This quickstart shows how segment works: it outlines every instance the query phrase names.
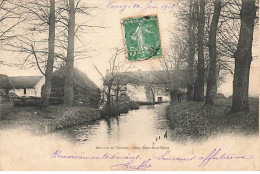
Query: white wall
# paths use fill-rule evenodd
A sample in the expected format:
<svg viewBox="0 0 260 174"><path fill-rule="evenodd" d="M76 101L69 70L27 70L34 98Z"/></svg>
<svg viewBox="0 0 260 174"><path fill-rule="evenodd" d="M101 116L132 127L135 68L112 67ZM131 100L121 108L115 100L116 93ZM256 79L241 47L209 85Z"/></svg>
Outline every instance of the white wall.
<svg viewBox="0 0 260 174"><path fill-rule="evenodd" d="M162 102L170 102L170 94L165 92L165 88L156 88L155 91L155 101L157 102L158 101L158 97L162 97Z"/></svg>
<svg viewBox="0 0 260 174"><path fill-rule="evenodd" d="M144 85L137 85L127 84L127 93L131 100L136 101L147 102L147 98L146 96L145 89Z"/></svg>
<svg viewBox="0 0 260 174"><path fill-rule="evenodd" d="M45 82L45 77L42 77L39 81L35 86L35 90L36 94L35 96L37 97L41 97L41 89Z"/></svg>
<svg viewBox="0 0 260 174"><path fill-rule="evenodd" d="M26 90L26 94L24 94L24 89L12 89L8 92L14 93L19 96L21 97L22 96L26 96L41 97L41 89L45 82L45 78L43 76L39 81L34 87L35 88L27 88Z"/></svg>
<svg viewBox="0 0 260 174"><path fill-rule="evenodd" d="M145 90L145 86L143 85L139 85L127 84L127 93L131 100L136 101L145 102L149 102L147 98ZM170 95L165 92L165 88L163 88L157 87L155 90L155 99L156 103L158 101L158 97L162 97L162 101L165 102L171 101L170 100Z"/></svg>
<svg viewBox="0 0 260 174"><path fill-rule="evenodd" d="M24 94L24 89L12 89L8 92L10 93L14 93L19 96L21 97L22 96L28 96L26 97L30 96L34 96L35 98L36 94L37 94L35 89L31 88L27 89L29 88L26 89L26 94Z"/></svg>

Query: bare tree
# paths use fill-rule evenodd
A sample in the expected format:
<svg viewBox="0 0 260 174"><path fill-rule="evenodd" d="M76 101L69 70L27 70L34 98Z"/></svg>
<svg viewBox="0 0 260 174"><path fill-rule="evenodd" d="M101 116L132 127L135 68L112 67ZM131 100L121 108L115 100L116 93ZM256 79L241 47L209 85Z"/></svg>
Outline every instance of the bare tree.
<svg viewBox="0 0 260 174"><path fill-rule="evenodd" d="M45 73L45 84L43 88L42 95L42 105L43 107L47 107L49 104L49 99L51 91L52 86L53 70L54 61L55 53L55 13L55 0L50 0L50 5L49 24L49 29L48 50L48 56L47 65Z"/></svg>
<svg viewBox="0 0 260 174"><path fill-rule="evenodd" d="M49 0L39 1L30 1L32 0L24 1L14 1L10 0L10 4L19 8L20 9L19 13L24 21L23 25L19 27L19 31L14 31L16 37L11 41L6 43L4 49L4 50L12 52L18 54L17 59L19 66L25 69L30 68L38 68L41 73L45 75L48 54L49 40L48 41L49 36L50 12L50 4Z"/></svg>
<svg viewBox="0 0 260 174"><path fill-rule="evenodd" d="M205 104L210 104L210 105L214 104L215 95L216 89L216 84L217 80L215 79L217 78L216 71L217 73L216 64L217 64L216 57L217 57L216 52L216 36L217 32L218 24L221 8L221 0L215 0L214 11L214 12L210 28L209 37L209 51L210 59L209 72L207 82L207 88L206 95Z"/></svg>
<svg viewBox="0 0 260 174"><path fill-rule="evenodd" d="M233 57L238 40L239 28L238 26L239 22L239 10L242 4L238 1L228 1L228 0L221 2L221 12L218 18L219 18L218 24L216 24L216 33L212 34L211 26L214 14L212 11L214 10L215 0L201 1L194 0L192 1L180 1L180 9L177 15L178 19L178 27L182 28L182 42L187 43L187 46L183 46L188 49L188 55L186 59L184 59L184 65L187 64L187 83L188 81L187 89L188 99L190 98L194 84L194 93L193 98L197 101L198 91L199 89L200 93L199 101L203 100L205 83L201 82L206 78L207 80L212 72L210 65L210 51L212 47L210 44L209 36L211 40L216 35L216 53L216 72L214 76L216 77L216 83L223 81L223 71L233 74L233 67L234 61L229 58ZM191 55L196 55L198 52L198 60L196 57L192 60L190 59ZM218 83L213 88L214 94L217 91ZM178 58L173 60L178 66ZM198 87L198 79L201 79L200 87ZM178 52L176 49L172 49L175 53ZM176 44L177 48L181 44ZM209 51L206 47L211 47ZM192 81L196 77L195 83ZM184 38L187 34L188 38ZM174 37L172 40L175 42ZM200 2L198 6L197 2ZM182 52L185 53L184 49ZM197 67L195 71L195 66ZM201 20L202 15L203 19ZM192 45L192 47L188 45Z"/></svg>
<svg viewBox="0 0 260 174"><path fill-rule="evenodd" d="M145 89L147 90L145 90L148 101L151 101L152 104L155 104L156 100L155 97L157 90L157 88L158 84L149 83L145 85Z"/></svg>
<svg viewBox="0 0 260 174"><path fill-rule="evenodd" d="M101 73L101 72L96 65L92 62L94 67L96 70L100 75L102 79L103 83L103 88L102 93L105 93L106 101L106 114L107 112L108 116L112 116L113 115L112 110L112 103L111 98L112 92L112 88L114 84L114 81L117 76L115 75L116 67L116 61L118 57L119 54L122 53L122 49L116 49L116 51L115 55L110 58L109 64L109 68L106 73L106 76ZM109 78L105 77L108 76L108 72L110 77Z"/></svg>
<svg viewBox="0 0 260 174"><path fill-rule="evenodd" d="M15 37L13 31L17 25L19 25L23 20L21 19L21 15L18 13L19 9L20 8L11 4L6 0L2 0L0 3L0 42L2 43L3 41L11 39ZM2 44L1 45L2 47Z"/></svg>
<svg viewBox="0 0 260 174"><path fill-rule="evenodd" d="M194 69L193 71L194 65L195 47L195 8L193 0L190 0L189 9L188 26L188 63L188 73L187 73L189 81L188 79L187 84L187 99L188 101L192 100L193 94L194 76Z"/></svg>
<svg viewBox="0 0 260 174"><path fill-rule="evenodd" d="M185 41L182 40L181 42L176 42L175 44L180 46L181 50L174 52L177 57L170 55L166 54L165 58L160 61L160 67L158 68L165 70L161 72L163 73L154 73L156 80L157 80L162 84L160 85L164 85L166 92L167 90L170 94L171 103L177 101L177 91L181 89L179 88L183 88L186 86L183 84L187 84L187 80L185 77L186 69L185 69L187 65L183 62L187 60L185 55L187 55L187 49L186 51L183 47L183 50L181 44L184 44ZM155 89L152 91L156 91L156 85L158 86L158 84L156 84L155 86L154 84ZM177 66L176 68L176 61L178 61ZM153 84L149 86L153 87L153 85ZM181 56L183 55L184 57Z"/></svg>
<svg viewBox="0 0 260 174"><path fill-rule="evenodd" d="M15 28L17 28L24 20L21 15L21 14L18 13L20 9L16 6L11 4L8 0L1 0L0 5L0 49L4 50L5 45L9 42L16 37L17 33L14 33ZM7 66L13 66L14 64L6 59L5 60L1 60L3 55L0 55L0 64Z"/></svg>
<svg viewBox="0 0 260 174"><path fill-rule="evenodd" d="M205 15L205 0L199 0L199 5L198 24L198 37L197 41L198 49L198 54L197 71L197 75L194 86L194 94L193 99L196 101L203 101L204 99L204 79L205 75L204 60L204 39Z"/></svg>
<svg viewBox="0 0 260 174"><path fill-rule="evenodd" d="M48 40L49 18L49 5L49 0L29 0L25 1L21 0L9 0L8 3L12 6L16 7L20 10L16 10L18 15L20 15L21 21L24 21L23 25L19 25L19 30L14 30L14 37L12 42L6 42L4 46L3 50L12 52L13 53L17 53L17 62L14 63L24 69L34 68L36 67L44 76L46 69L48 53ZM68 1L64 0L55 2L55 17L56 23L55 30L56 28L55 39L55 50L54 69L58 68L61 63L65 62L67 56L68 38L68 21L69 8ZM100 26L94 26L90 24L90 13L92 9L95 10L95 7L89 7L84 3L80 0L76 0L75 7L75 11L78 15L78 17L86 19L80 21L75 24L75 38L76 46L74 52L75 61L81 59L85 59L90 58L92 54L89 45L87 45L87 41L81 39L83 34L88 33L89 29L95 27L104 28Z"/></svg>
<svg viewBox="0 0 260 174"><path fill-rule="evenodd" d="M242 0L242 6L240 12L241 23L239 39L237 49L234 56L235 58L235 68L233 84L232 110L235 112L249 109L248 97L249 75L250 70L250 66L252 59L252 45L254 28L254 24L256 16L256 11L255 0Z"/></svg>
<svg viewBox="0 0 260 174"><path fill-rule="evenodd" d="M85 22L80 23L76 23L76 16L81 17L87 18L90 14L90 9L94 8L96 7L89 7L84 4L81 0L71 0L67 1L63 1L59 8L61 12L59 13L60 17L59 19L60 27L59 29L60 33L58 38L58 42L60 42L61 53L59 55L65 59L66 65L66 75L64 87L64 105L73 105L74 96L73 85L73 73L74 61L78 59L82 59L91 58L91 56L85 54L91 51L85 48L86 46L80 37L81 34L85 34L87 29L95 27L96 28L105 28L101 26L97 26L89 25ZM76 45L82 44L82 47L75 47L76 41L78 41ZM66 57L64 53L64 52L66 52Z"/></svg>
<svg viewBox="0 0 260 174"><path fill-rule="evenodd" d="M61 63L66 62L67 56L71 57L72 53L66 49L71 48L68 50L73 50L73 60L84 59L89 58L91 53L86 44L81 40L80 35L85 34L87 28L100 26L96 26L88 25L85 21L81 22L75 23L74 28L74 32L68 32L72 25L69 25L70 8L69 7L68 1L64 0L55 2L54 15L56 24L54 30L56 30L55 36L55 53L49 53L53 51L49 47L53 39L48 39L50 35L48 31L51 27L52 22L51 19L54 18L50 16L50 0L45 0L41 1L35 0L22 1L10 0L10 4L15 7L20 9L19 14L24 21L25 22L23 26L19 28L22 35L16 33L13 41L6 42L4 50L14 52L20 55L17 57L19 66L25 69L28 68L33 68L37 67L44 76L49 76L46 80L47 83L50 76L50 73L53 69L58 68ZM75 6L74 11L76 13L81 17L87 18L90 16L89 11L92 7L88 7L80 0L76 0L74 6ZM72 49L71 44L72 39L68 39L68 35L69 33L74 35L73 40L76 38L72 43L77 42L77 47ZM46 96L44 91L43 96L43 103L46 103ZM50 54L54 54L54 60L50 60ZM47 86L51 86L48 83Z"/></svg>
<svg viewBox="0 0 260 174"><path fill-rule="evenodd" d="M134 83L135 79L131 78L126 71L128 71L132 66L132 64L128 65L125 64L120 61L118 57L123 51L123 49L116 48L115 53L110 59L109 62L109 66L106 72L106 75L103 75L97 66L93 63L93 65L96 70L100 75L102 79L103 83L103 88L102 92L105 94L106 102L106 114L109 116L113 116L117 113L115 113L118 108L120 92L124 87L125 89L125 82L128 81L132 80ZM114 103L113 102L113 96L115 96L115 108L113 108Z"/></svg>
<svg viewBox="0 0 260 174"><path fill-rule="evenodd" d="M72 106L73 104L74 96L73 81L73 77L74 59L74 47L75 29L75 7L74 0L69 0L69 13L68 32L68 45L67 49L66 68L66 73L64 87L64 104Z"/></svg>

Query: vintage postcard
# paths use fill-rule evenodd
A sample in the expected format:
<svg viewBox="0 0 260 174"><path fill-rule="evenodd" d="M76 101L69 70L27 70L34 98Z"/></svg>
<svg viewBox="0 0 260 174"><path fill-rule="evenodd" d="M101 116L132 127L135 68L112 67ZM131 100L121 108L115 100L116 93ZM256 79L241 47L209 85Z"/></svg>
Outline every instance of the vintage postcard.
<svg viewBox="0 0 260 174"><path fill-rule="evenodd" d="M110 0L0 0L0 171L225 171L260 171L259 107L260 66L259 55L259 4L258 0Z"/></svg>

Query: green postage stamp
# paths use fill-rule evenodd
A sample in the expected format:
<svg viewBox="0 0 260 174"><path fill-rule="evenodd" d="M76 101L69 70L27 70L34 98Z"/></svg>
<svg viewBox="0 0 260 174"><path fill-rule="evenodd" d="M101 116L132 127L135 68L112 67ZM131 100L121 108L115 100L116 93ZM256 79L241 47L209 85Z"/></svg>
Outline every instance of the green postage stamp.
<svg viewBox="0 0 260 174"><path fill-rule="evenodd" d="M158 19L156 15L152 16L148 16L138 17L123 19L122 23L123 27L126 49L127 56L129 61L136 60L145 60L151 58L161 58L162 56L162 52L160 36L158 24Z"/></svg>

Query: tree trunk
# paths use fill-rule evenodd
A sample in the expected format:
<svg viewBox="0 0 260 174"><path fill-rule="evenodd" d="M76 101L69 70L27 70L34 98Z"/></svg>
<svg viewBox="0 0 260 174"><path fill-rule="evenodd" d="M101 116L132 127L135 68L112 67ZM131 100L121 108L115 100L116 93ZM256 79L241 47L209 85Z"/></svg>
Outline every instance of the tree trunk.
<svg viewBox="0 0 260 174"><path fill-rule="evenodd" d="M119 94L120 90L119 92L120 89L119 82L117 82L116 89L116 102L115 100L116 104L115 109L117 115L121 114L119 112Z"/></svg>
<svg viewBox="0 0 260 174"><path fill-rule="evenodd" d="M216 60L216 39L218 24L221 8L221 0L215 0L214 11L209 33L209 53L210 59L209 72L207 82L207 87L205 103L207 106L207 104L212 105L214 104L215 94L216 96L215 91L217 79L216 79L217 77L216 72L217 74L216 65L217 61Z"/></svg>
<svg viewBox="0 0 260 174"><path fill-rule="evenodd" d="M248 96L249 78L250 66L252 58L252 46L254 27L254 21L256 17L256 13L255 0L242 0L242 5L240 14L241 20L240 32L237 50L234 56L235 58L235 67L233 85L232 107L232 111L235 112L249 109Z"/></svg>
<svg viewBox="0 0 260 174"><path fill-rule="evenodd" d="M111 87L108 87L107 96L106 109L106 113L108 116L112 116L112 112L111 99Z"/></svg>
<svg viewBox="0 0 260 174"><path fill-rule="evenodd" d="M199 0L199 5L198 24L198 38L197 42L198 46L198 55L197 74L197 78L195 82L194 89L194 100L197 101L203 101L204 99L204 78L205 74L204 67L204 36L205 18L205 0Z"/></svg>
<svg viewBox="0 0 260 174"><path fill-rule="evenodd" d="M119 92L120 88L118 83L117 85L116 90L116 106L117 110L119 106Z"/></svg>
<svg viewBox="0 0 260 174"><path fill-rule="evenodd" d="M151 85L151 89L152 99L152 104L155 104L156 100L155 102L155 86L154 89Z"/></svg>
<svg viewBox="0 0 260 174"><path fill-rule="evenodd" d="M74 0L69 0L69 14L68 33L68 45L67 49L66 68L65 84L64 89L64 104L72 106L73 104L74 98L73 79L74 61L74 47L75 29L75 11Z"/></svg>
<svg viewBox="0 0 260 174"><path fill-rule="evenodd" d="M171 103L177 102L177 90L172 90L170 91Z"/></svg>
<svg viewBox="0 0 260 174"><path fill-rule="evenodd" d="M193 94L193 82L194 78L193 69L194 62L195 48L195 38L194 21L194 11L192 0L190 0L190 10L189 14L188 29L188 48L189 46L188 55L188 69L187 92L187 99L188 101L192 100Z"/></svg>
<svg viewBox="0 0 260 174"><path fill-rule="evenodd" d="M49 25L49 30L48 49L48 54L47 67L45 73L45 84L43 88L41 100L42 100L42 107L46 107L49 105L49 101L52 85L53 71L53 67L55 54L54 50L55 46L55 0L50 0L50 6Z"/></svg>

